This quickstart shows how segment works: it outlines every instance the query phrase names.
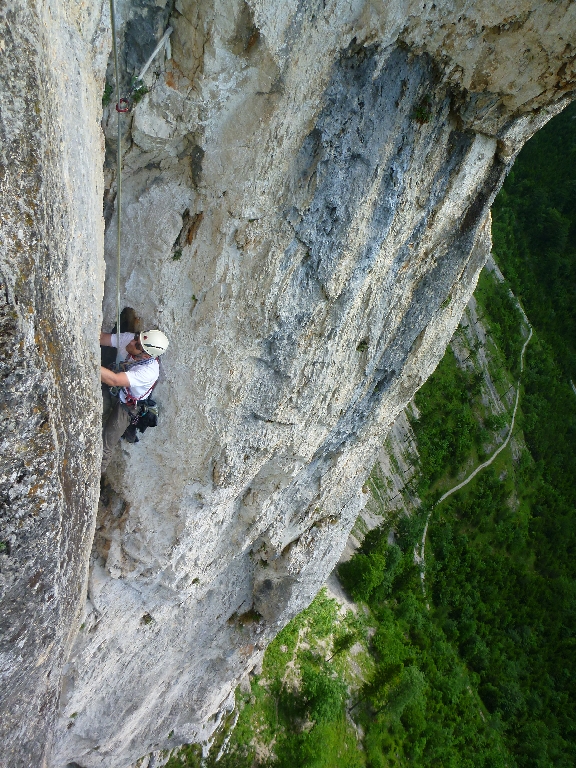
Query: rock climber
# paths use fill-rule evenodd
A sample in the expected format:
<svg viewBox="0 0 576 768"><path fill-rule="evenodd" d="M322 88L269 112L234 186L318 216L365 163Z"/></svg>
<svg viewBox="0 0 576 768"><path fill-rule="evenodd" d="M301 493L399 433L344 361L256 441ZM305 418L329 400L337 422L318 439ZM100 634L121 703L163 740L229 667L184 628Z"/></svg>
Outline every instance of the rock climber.
<svg viewBox="0 0 576 768"><path fill-rule="evenodd" d="M138 413L138 401L146 398L151 392L159 376L159 366L158 357L166 351L169 343L167 338L161 330L155 329L140 333L120 333L119 340L116 334L100 333L100 345L119 348L120 370L116 372L101 366L101 375L103 398L103 451L101 473L105 472L111 457L114 447ZM115 393L110 387L117 388Z"/></svg>

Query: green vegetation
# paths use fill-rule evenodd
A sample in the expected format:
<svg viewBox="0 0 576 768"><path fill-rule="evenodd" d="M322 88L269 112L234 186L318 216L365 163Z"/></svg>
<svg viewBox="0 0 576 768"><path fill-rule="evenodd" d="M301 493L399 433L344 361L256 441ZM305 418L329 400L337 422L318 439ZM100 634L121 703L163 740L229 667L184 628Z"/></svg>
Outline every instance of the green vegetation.
<svg viewBox="0 0 576 768"><path fill-rule="evenodd" d="M146 94L150 92L150 89L140 80L135 76L131 79L130 88L130 98L132 105L138 104Z"/></svg>
<svg viewBox="0 0 576 768"><path fill-rule="evenodd" d="M422 100L414 109L412 114L412 118L417 122L421 124L427 123L431 120L432 116L432 109L431 111L432 104L431 100L429 96L425 96Z"/></svg>
<svg viewBox="0 0 576 768"><path fill-rule="evenodd" d="M483 312L482 321L490 336L492 343L503 355L502 363L513 375L515 384L520 373L520 355L524 340L521 331L521 326L519 314L516 304L510 293L509 284L496 281L491 275L484 270L481 275L474 295Z"/></svg>
<svg viewBox="0 0 576 768"><path fill-rule="evenodd" d="M200 746L196 744L192 744L184 747L178 751L178 753L172 756L166 765L166 768L202 768L202 751Z"/></svg>
<svg viewBox="0 0 576 768"><path fill-rule="evenodd" d="M413 424L421 456L423 507L412 519L388 520L384 527L368 534L355 558L340 567L340 576L352 597L367 604L378 626L370 647L376 665L354 713L364 730L368 766L404 765L407 761L419 766L570 766L576 763L576 567L573 556L576 549L576 455L573 449L576 432L576 400L547 346L537 339L528 349L523 409L519 416L528 447L514 458L509 448L471 484L433 511L428 539L427 561L428 609L413 554L421 538L423 523L445 475L473 455L479 436L489 426L497 429L503 421L485 418L481 428L476 378L458 369L451 350L415 399L422 416ZM503 288L488 275L482 280L482 299L491 329L509 328L515 316L517 326L504 359L521 348L518 314ZM395 544L388 544L390 532L395 532Z"/></svg>
<svg viewBox="0 0 576 768"><path fill-rule="evenodd" d="M473 374L463 371L457 366L454 354L450 347L427 385L418 392L415 401L420 413L420 418L415 423L418 448L423 472L418 488L420 495L446 473L453 477L472 454L474 446L479 447L483 436L481 428L474 414L474 407L479 408L482 374Z"/></svg>
<svg viewBox="0 0 576 768"><path fill-rule="evenodd" d="M133 104L138 104L147 93L149 93L149 88L145 85L140 85L139 87L132 91L131 95L131 99Z"/></svg>
<svg viewBox="0 0 576 768"><path fill-rule="evenodd" d="M413 764L419 766L505 766L506 762L502 736L492 725L476 690L476 679L445 632L434 610L428 611L422 591L419 570L414 562L414 548L421 538L423 516L388 522L384 528L372 532L366 537L361 550L350 563L340 567L340 575L345 585L360 598L365 600L377 624L377 629L371 641L371 651L375 662L374 671L363 688L354 712L365 733L366 763L375 768ZM373 567L371 580L359 586L354 571L354 560L364 563L366 557ZM389 530L395 528L396 540L392 545L387 543ZM375 555L386 563L380 568Z"/></svg>
<svg viewBox="0 0 576 768"><path fill-rule="evenodd" d="M454 485L456 476L466 467L472 467L487 457L486 446L492 451L496 441L495 435L510 422L506 414L494 414L487 408L483 399L484 374L480 366L475 364L473 370L463 370L458 364L450 346L433 375L416 395L415 400L420 416L412 421L417 440L421 472L417 488L420 498L434 490L436 495ZM489 273L483 272L475 295L484 325L490 330L491 340L489 350L492 359L489 372L501 397L513 386L515 389L520 369L520 354L524 339L522 333L522 318L506 284L500 283ZM469 356L474 362L476 349L472 348Z"/></svg>
<svg viewBox="0 0 576 768"><path fill-rule="evenodd" d="M575 127L576 103L573 103L535 135L522 150L493 207L493 230L494 250L498 262L543 342L550 346L556 363L566 376L576 381L576 132Z"/></svg>
<svg viewBox="0 0 576 768"><path fill-rule="evenodd" d="M102 97L102 106L105 107L109 105L114 89L111 83L106 83L104 89Z"/></svg>
<svg viewBox="0 0 576 768"><path fill-rule="evenodd" d="M345 709L349 687L354 685L354 679L343 657L357 640L366 637L366 621L351 614L341 615L336 602L328 597L323 589L309 608L292 621L271 643L265 654L262 675L253 679L250 693L237 692L240 714L225 753L216 764L224 733L215 742L206 763L206 767L236 768L240 766L273 765L277 768L291 768L295 766L361 768L365 765L353 727L347 720ZM168 762L167 768L196 768L199 764L197 746L184 748ZM362 664L362 652L356 658Z"/></svg>

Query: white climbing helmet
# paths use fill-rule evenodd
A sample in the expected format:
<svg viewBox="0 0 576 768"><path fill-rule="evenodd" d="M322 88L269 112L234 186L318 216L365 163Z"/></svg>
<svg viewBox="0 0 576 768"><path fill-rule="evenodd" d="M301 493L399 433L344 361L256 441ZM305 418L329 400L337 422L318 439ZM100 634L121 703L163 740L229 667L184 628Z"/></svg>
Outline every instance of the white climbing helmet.
<svg viewBox="0 0 576 768"><path fill-rule="evenodd" d="M156 329L155 329L144 332L140 332L140 342L145 352L154 357L158 357L166 351L170 343L164 333Z"/></svg>

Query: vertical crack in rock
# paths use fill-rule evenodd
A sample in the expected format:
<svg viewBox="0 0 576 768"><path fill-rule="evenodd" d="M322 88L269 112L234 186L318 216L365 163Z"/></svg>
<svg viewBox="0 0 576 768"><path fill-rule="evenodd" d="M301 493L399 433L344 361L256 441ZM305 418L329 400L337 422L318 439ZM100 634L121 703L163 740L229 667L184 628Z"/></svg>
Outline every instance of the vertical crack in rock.
<svg viewBox="0 0 576 768"><path fill-rule="evenodd" d="M3 5L0 66L1 98L0 203L2 222L0 261L0 381L0 595L0 642L2 763L12 766L44 765L49 753L57 710L62 671L84 609L88 558L93 534L100 446L99 405L96 360L102 277L102 229L98 212L101 202L101 157L97 123L99 89L90 70L98 70L99 16L97 7L82 19L84 29L79 33L75 11L65 18L60 8L8 2ZM82 125L73 125L70 116L70 92Z"/></svg>

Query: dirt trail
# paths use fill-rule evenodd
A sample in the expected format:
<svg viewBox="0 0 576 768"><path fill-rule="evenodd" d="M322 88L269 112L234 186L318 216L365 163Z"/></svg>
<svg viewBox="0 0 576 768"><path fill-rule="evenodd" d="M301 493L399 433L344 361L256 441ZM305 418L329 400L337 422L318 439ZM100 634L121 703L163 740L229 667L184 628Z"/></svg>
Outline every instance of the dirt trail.
<svg viewBox="0 0 576 768"><path fill-rule="evenodd" d="M415 560L420 566L420 572L423 590L425 594L425 548L427 532L431 516L436 507L451 495L466 486L469 482L475 478L477 474L490 465L501 452L505 449L508 444L513 432L520 394L520 385L524 364L524 358L525 350L532 337L533 331L525 313L518 299L514 297L517 305L529 330L529 334L522 348L520 358L520 373L518 381L515 402L511 424L505 440L495 451L489 459L478 466L466 479L443 494L438 501L430 510L427 516L420 546L420 552L416 546L415 553Z"/></svg>

